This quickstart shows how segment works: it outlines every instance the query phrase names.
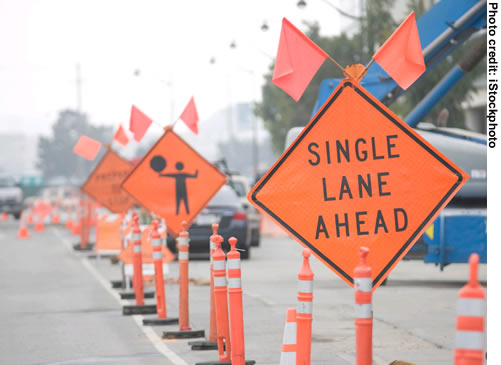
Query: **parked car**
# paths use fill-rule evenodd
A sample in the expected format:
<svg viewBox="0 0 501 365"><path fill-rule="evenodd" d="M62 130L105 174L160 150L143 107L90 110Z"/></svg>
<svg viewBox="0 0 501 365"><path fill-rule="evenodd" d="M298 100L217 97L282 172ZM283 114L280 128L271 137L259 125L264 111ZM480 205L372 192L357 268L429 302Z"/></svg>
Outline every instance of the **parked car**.
<svg viewBox="0 0 501 365"><path fill-rule="evenodd" d="M259 246L260 242L260 230L261 216L257 209L248 202L247 196L251 188L248 180L245 176L239 175L229 175L229 184L234 190L238 196L248 216L249 223L250 227L251 237L250 241L252 246Z"/></svg>
<svg viewBox="0 0 501 365"><path fill-rule="evenodd" d="M23 208L23 193L21 188L11 176L7 175L0 175L0 212L5 212L13 215L15 219L19 219L21 215Z"/></svg>
<svg viewBox="0 0 501 365"><path fill-rule="evenodd" d="M224 237L223 249L226 253L230 248L228 240L231 236L237 238L237 248L240 249L241 259L248 259L250 256L250 229L248 217L243 207L239 198L233 189L229 185L224 185L208 204L206 208L200 213L188 231L190 238L190 253L205 253L209 254L209 238L212 234L212 224L216 223L219 224L219 234ZM175 239L169 235L167 242L167 246L173 253L177 252Z"/></svg>

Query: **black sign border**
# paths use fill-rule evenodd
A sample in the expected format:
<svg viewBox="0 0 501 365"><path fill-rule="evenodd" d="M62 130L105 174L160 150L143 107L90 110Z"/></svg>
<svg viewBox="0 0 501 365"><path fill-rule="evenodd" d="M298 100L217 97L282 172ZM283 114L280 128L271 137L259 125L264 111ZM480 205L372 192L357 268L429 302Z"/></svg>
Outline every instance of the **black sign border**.
<svg viewBox="0 0 501 365"><path fill-rule="evenodd" d="M453 173L457 176L457 180L452 186L446 194L423 221L390 261L375 278L372 283L373 287L377 284L396 261L413 241L421 230L430 223L431 219L441 208L463 181L463 176L460 171L456 169L433 150L414 135L407 130L400 121L396 119L384 110L367 95L365 91L348 81L339 86L337 90L324 105L311 122L305 128L294 142L270 171L265 175L251 195L252 201L276 220L280 224L321 258L336 271L346 279L353 284L353 277L344 271L321 252L261 202L257 197L258 193L284 162L312 129L342 92L346 87L350 87L377 110L418 144L422 147Z"/></svg>

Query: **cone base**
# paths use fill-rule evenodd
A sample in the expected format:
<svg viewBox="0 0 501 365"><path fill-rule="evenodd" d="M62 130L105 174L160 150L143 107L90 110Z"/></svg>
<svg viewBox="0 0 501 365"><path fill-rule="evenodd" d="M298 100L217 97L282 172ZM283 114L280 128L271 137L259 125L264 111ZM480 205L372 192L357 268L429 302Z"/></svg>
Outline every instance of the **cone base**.
<svg viewBox="0 0 501 365"><path fill-rule="evenodd" d="M136 299L135 292L130 291L132 292L120 292L120 298L123 299ZM155 292L144 292L144 298L147 299L151 299L155 297Z"/></svg>
<svg viewBox="0 0 501 365"><path fill-rule="evenodd" d="M149 318L147 319L143 319L143 325L148 326L167 325L178 324L178 318Z"/></svg>
<svg viewBox="0 0 501 365"><path fill-rule="evenodd" d="M167 331L163 332L162 338L165 339L181 339L194 338L205 337L205 331L203 330L188 330L184 331Z"/></svg>
<svg viewBox="0 0 501 365"><path fill-rule="evenodd" d="M122 314L125 315L147 314L155 314L157 313L157 309L156 304L154 305L129 305L123 306L123 309Z"/></svg>
<svg viewBox="0 0 501 365"><path fill-rule="evenodd" d="M94 243L88 243L86 247L82 248L80 247L80 243L76 243L78 244L73 245L73 249L76 251L89 251L93 250L94 246Z"/></svg>
<svg viewBox="0 0 501 365"><path fill-rule="evenodd" d="M125 288L125 282L122 280L113 280L111 281L110 281L112 288L117 289ZM129 286L132 287L132 282L133 281L129 280Z"/></svg>
<svg viewBox="0 0 501 365"><path fill-rule="evenodd" d="M207 362L203 362L195 363L195 365L230 365L233 363L229 362L211 361ZM253 365L257 362L253 360L246 360L245 363L247 365Z"/></svg>
<svg viewBox="0 0 501 365"><path fill-rule="evenodd" d="M211 341L192 341L187 343L189 344L187 345L191 346L191 350L196 351L214 350L218 350L217 342Z"/></svg>

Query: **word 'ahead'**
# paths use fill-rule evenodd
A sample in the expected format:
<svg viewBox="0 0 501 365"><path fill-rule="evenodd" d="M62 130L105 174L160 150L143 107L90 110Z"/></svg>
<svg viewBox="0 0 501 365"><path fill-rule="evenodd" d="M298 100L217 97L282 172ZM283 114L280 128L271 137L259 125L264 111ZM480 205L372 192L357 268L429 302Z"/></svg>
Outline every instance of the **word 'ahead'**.
<svg viewBox="0 0 501 365"><path fill-rule="evenodd" d="M370 247L369 263L373 270L373 289L377 287L412 246L426 228L466 181L468 176L359 85L350 80L344 80L321 109L294 142L249 194L249 200L260 210L271 217L294 237L299 243L312 249L315 255L353 286L353 271L359 260L358 249L361 245Z"/></svg>

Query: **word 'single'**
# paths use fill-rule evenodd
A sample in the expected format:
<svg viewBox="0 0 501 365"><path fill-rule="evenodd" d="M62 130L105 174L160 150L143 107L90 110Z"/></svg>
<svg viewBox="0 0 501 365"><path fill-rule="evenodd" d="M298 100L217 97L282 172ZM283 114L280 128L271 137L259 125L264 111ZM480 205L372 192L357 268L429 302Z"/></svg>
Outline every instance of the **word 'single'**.
<svg viewBox="0 0 501 365"><path fill-rule="evenodd" d="M442 209L467 180L468 176L359 85L350 80L344 80L317 114L272 168L256 185L249 195L250 202L278 223L302 245L311 248L315 255L351 285L353 271L359 260L358 249L362 245L370 248L369 262L373 271L373 285L375 289L410 248Z"/></svg>

